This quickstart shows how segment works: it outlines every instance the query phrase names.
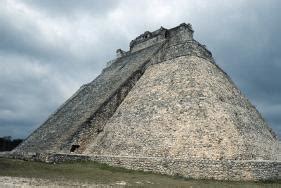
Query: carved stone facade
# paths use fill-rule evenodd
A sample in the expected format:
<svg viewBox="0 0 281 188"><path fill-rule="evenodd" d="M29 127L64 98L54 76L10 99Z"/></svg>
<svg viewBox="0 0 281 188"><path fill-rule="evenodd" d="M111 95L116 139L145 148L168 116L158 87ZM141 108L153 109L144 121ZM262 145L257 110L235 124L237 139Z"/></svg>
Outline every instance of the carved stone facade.
<svg viewBox="0 0 281 188"><path fill-rule="evenodd" d="M233 83L227 74L220 69L215 63L210 52L202 45L193 39L193 30L190 24L183 24L171 29L161 28L153 32L146 32L132 41L128 52L118 49L116 59L109 62L107 66L95 80L83 86L45 122L18 147L13 152L14 156L27 157L26 153L33 153L42 161L55 160L56 156L61 156L61 161L68 160L88 160L92 160L126 168L157 172L170 175L179 175L184 177L231 180L257 180L280 179L280 144L275 135L255 108ZM39 157L45 154L48 159L44 160Z"/></svg>

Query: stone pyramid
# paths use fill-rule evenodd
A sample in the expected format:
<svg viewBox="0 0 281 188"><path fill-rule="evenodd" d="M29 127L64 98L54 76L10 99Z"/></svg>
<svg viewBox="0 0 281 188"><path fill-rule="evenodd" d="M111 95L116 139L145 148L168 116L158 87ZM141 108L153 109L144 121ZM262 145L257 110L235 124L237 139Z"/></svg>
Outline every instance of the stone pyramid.
<svg viewBox="0 0 281 188"><path fill-rule="evenodd" d="M133 165L123 161L124 158L166 160L166 159L192 161L265 161L275 161L277 165L277 175L280 179L280 144L276 136L256 109L234 84L226 73L216 65L211 53L202 45L193 39L193 30L190 24L184 23L174 28L170 29L161 28L153 32L148 31L138 37L131 42L129 51L117 50L117 58L107 63L107 66L95 80L88 84L84 85L20 145L13 152L18 153L46 153L77 154L85 156L96 156L96 160L101 156L119 157L119 163L113 163L114 159L108 159L100 161L113 165L134 169L148 170L137 163ZM174 175L178 173L186 177L198 177L179 170L180 172L163 172ZM269 172L267 179L271 177L273 172ZM201 174L199 178L206 177Z"/></svg>

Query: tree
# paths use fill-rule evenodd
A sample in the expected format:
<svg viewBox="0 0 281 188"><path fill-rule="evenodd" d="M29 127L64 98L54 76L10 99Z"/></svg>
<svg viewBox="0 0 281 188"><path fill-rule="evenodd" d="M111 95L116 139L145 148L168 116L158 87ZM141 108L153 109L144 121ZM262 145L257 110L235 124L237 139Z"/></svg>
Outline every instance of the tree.
<svg viewBox="0 0 281 188"><path fill-rule="evenodd" d="M12 137L10 136L6 136L4 137L0 137L0 151L10 151L12 150L17 146L24 140L20 139L12 139Z"/></svg>

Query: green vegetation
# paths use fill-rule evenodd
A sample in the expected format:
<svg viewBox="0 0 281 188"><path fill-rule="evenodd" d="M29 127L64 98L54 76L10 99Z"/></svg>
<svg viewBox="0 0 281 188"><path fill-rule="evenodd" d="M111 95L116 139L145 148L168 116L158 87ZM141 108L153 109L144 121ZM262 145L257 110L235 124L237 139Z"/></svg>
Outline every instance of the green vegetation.
<svg viewBox="0 0 281 188"><path fill-rule="evenodd" d="M3 151L10 151L20 144L23 140L21 139L12 139L12 137L11 136L7 136L5 137L0 137L0 152Z"/></svg>
<svg viewBox="0 0 281 188"><path fill-rule="evenodd" d="M127 185L150 187L159 187L157 186L166 187L215 187L221 187L232 186L252 188L257 187L281 187L281 184L268 183L264 184L260 183L248 183L228 182L187 180L182 178L176 177L175 178L162 175L142 172L123 169L124 168L115 168L93 162L82 162L55 164L49 164L43 163L0 158L0 176L27 177L48 179L56 181L71 181L92 183L99 184L113 184L117 182L123 181L127 183Z"/></svg>

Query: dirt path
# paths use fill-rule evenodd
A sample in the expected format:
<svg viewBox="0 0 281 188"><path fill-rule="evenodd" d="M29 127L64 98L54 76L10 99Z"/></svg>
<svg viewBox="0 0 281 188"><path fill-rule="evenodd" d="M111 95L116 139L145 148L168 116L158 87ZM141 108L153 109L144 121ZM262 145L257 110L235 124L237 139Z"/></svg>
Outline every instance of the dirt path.
<svg viewBox="0 0 281 188"><path fill-rule="evenodd" d="M62 181L58 181L36 178L30 178L14 177L4 176L0 176L0 188L15 188L19 187L23 188L32 187L43 187L41 188L48 187L58 187L62 188L71 187L83 187L100 188L119 187L123 187L128 184L127 183L122 181L118 182L115 182L115 184L111 185L96 184L92 184L77 182Z"/></svg>

